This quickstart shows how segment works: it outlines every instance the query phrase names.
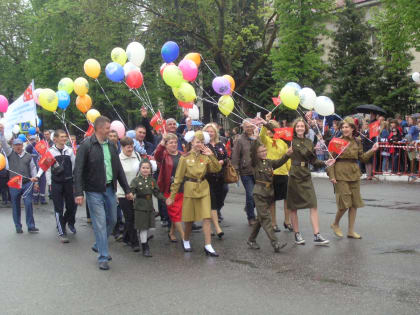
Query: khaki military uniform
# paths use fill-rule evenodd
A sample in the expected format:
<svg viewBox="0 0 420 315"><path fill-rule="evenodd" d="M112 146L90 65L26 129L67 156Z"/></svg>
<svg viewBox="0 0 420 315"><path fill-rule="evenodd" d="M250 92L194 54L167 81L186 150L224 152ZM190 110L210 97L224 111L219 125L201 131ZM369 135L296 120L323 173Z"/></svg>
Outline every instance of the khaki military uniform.
<svg viewBox="0 0 420 315"><path fill-rule="evenodd" d="M155 227L155 212L153 204L152 195L161 200L165 200L164 195L160 192L155 179L152 176L144 177L140 175L135 178L131 181L130 187L132 192L135 196L134 202L135 222L135 228L139 230L145 230Z"/></svg>
<svg viewBox="0 0 420 315"><path fill-rule="evenodd" d="M289 160L289 156L285 155L279 160L259 160L254 169L255 187L254 185L253 196L257 212L257 223L253 225L253 229L248 241L255 242L261 227L262 227L273 245L278 242L278 240L273 229L271 217L270 206L274 201L273 174L273 170L279 168Z"/></svg>
<svg viewBox="0 0 420 315"><path fill-rule="evenodd" d="M211 217L211 204L209 184L205 178L205 176L208 172L213 173L219 172L222 168L217 159L214 155L208 156L191 151L186 155L180 158L173 183L171 186L171 198L173 201L182 183L184 183L184 194L182 214L182 221L187 222L200 221Z"/></svg>
<svg viewBox="0 0 420 315"><path fill-rule="evenodd" d="M344 151L337 159L335 164L327 169L327 173L330 179L335 179L337 182L335 186L336 201L338 209L359 208L364 206L360 192L360 180L361 174L359 164L356 162L361 161L366 163L373 156L374 152L370 151L363 153L363 148L360 140L346 137L341 138L350 142Z"/></svg>
<svg viewBox="0 0 420 315"><path fill-rule="evenodd" d="M320 167L325 166L324 162L317 159L314 150L314 146L311 140L307 138L302 138L294 137L292 143L293 152L291 156L291 168L289 172L287 198L288 208L292 210L300 209L313 208L317 208L317 201L311 177L311 173L308 165L311 164L315 167Z"/></svg>

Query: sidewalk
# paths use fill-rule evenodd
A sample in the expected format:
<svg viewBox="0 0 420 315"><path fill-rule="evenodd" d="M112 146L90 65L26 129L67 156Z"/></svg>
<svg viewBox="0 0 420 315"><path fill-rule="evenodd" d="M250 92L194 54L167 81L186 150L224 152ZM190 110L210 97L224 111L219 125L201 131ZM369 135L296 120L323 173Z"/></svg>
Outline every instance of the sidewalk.
<svg viewBox="0 0 420 315"><path fill-rule="evenodd" d="M388 174L390 175L376 175L374 176L380 180L378 181L385 182L395 182L416 183L420 183L420 178L418 178L414 181L410 180L409 176L405 175L394 175ZM326 172L311 172L313 178L328 178ZM362 174L361 180L366 180L366 174Z"/></svg>

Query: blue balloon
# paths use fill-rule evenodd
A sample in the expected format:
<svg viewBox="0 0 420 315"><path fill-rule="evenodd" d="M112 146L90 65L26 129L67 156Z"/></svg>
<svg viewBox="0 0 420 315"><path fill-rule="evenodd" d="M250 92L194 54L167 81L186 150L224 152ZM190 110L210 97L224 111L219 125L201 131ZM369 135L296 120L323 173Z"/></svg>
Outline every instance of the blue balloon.
<svg viewBox="0 0 420 315"><path fill-rule="evenodd" d="M38 123L37 127L39 127L39 129L42 125L42 121L39 117L38 119Z"/></svg>
<svg viewBox="0 0 420 315"><path fill-rule="evenodd" d="M24 142L28 141L27 140L26 136L23 134L19 134L18 137L20 139Z"/></svg>
<svg viewBox="0 0 420 315"><path fill-rule="evenodd" d="M57 90L56 94L58 98L58 107L64 110L70 105L70 96L66 91L62 90L58 91Z"/></svg>
<svg viewBox="0 0 420 315"><path fill-rule="evenodd" d="M127 130L126 136L129 137L133 139L135 138L136 134L135 130L129 130L128 132Z"/></svg>
<svg viewBox="0 0 420 315"><path fill-rule="evenodd" d="M301 86L298 84L294 82L289 82L285 85L287 86L291 86L293 87L298 91L302 90L301 89Z"/></svg>
<svg viewBox="0 0 420 315"><path fill-rule="evenodd" d="M31 135L35 135L36 133L36 128L34 127L30 127L28 130L28 134Z"/></svg>
<svg viewBox="0 0 420 315"><path fill-rule="evenodd" d="M115 62L111 62L106 66L105 71L107 78L114 82L121 82L123 79L124 81L125 74L124 76L124 71L123 67L119 64Z"/></svg>
<svg viewBox="0 0 420 315"><path fill-rule="evenodd" d="M163 60L167 63L169 63L174 61L178 58L179 54L179 47L177 43L172 41L168 41L162 46L161 53Z"/></svg>

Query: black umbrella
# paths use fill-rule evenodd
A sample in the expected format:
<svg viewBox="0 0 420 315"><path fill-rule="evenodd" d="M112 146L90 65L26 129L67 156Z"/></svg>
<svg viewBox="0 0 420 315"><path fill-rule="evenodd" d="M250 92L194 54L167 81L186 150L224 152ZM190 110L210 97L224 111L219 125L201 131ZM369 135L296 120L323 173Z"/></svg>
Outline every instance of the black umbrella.
<svg viewBox="0 0 420 315"><path fill-rule="evenodd" d="M375 105L371 104L364 104L366 105L361 105L357 107L356 108L357 112L362 113L373 113L371 112L378 114L386 114L386 111L383 109Z"/></svg>

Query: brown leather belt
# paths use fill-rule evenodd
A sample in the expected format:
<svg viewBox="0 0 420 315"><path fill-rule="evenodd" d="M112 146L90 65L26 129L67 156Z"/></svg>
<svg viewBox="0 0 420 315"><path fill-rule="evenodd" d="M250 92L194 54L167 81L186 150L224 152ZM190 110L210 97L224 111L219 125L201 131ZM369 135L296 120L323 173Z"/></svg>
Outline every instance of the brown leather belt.
<svg viewBox="0 0 420 315"><path fill-rule="evenodd" d="M358 160L357 159L353 159L339 158L341 159L337 159L336 162L344 162L357 163Z"/></svg>
<svg viewBox="0 0 420 315"><path fill-rule="evenodd" d="M272 182L263 181L259 180L256 180L256 183L265 185L266 189L269 189L271 187L272 183Z"/></svg>
<svg viewBox="0 0 420 315"><path fill-rule="evenodd" d="M184 181L187 181L199 183L199 182L203 181L203 179L199 179L187 177L184 177Z"/></svg>
<svg viewBox="0 0 420 315"><path fill-rule="evenodd" d="M292 161L291 164L295 166L299 166L304 167L306 166L307 168L308 164L309 163L305 162Z"/></svg>

